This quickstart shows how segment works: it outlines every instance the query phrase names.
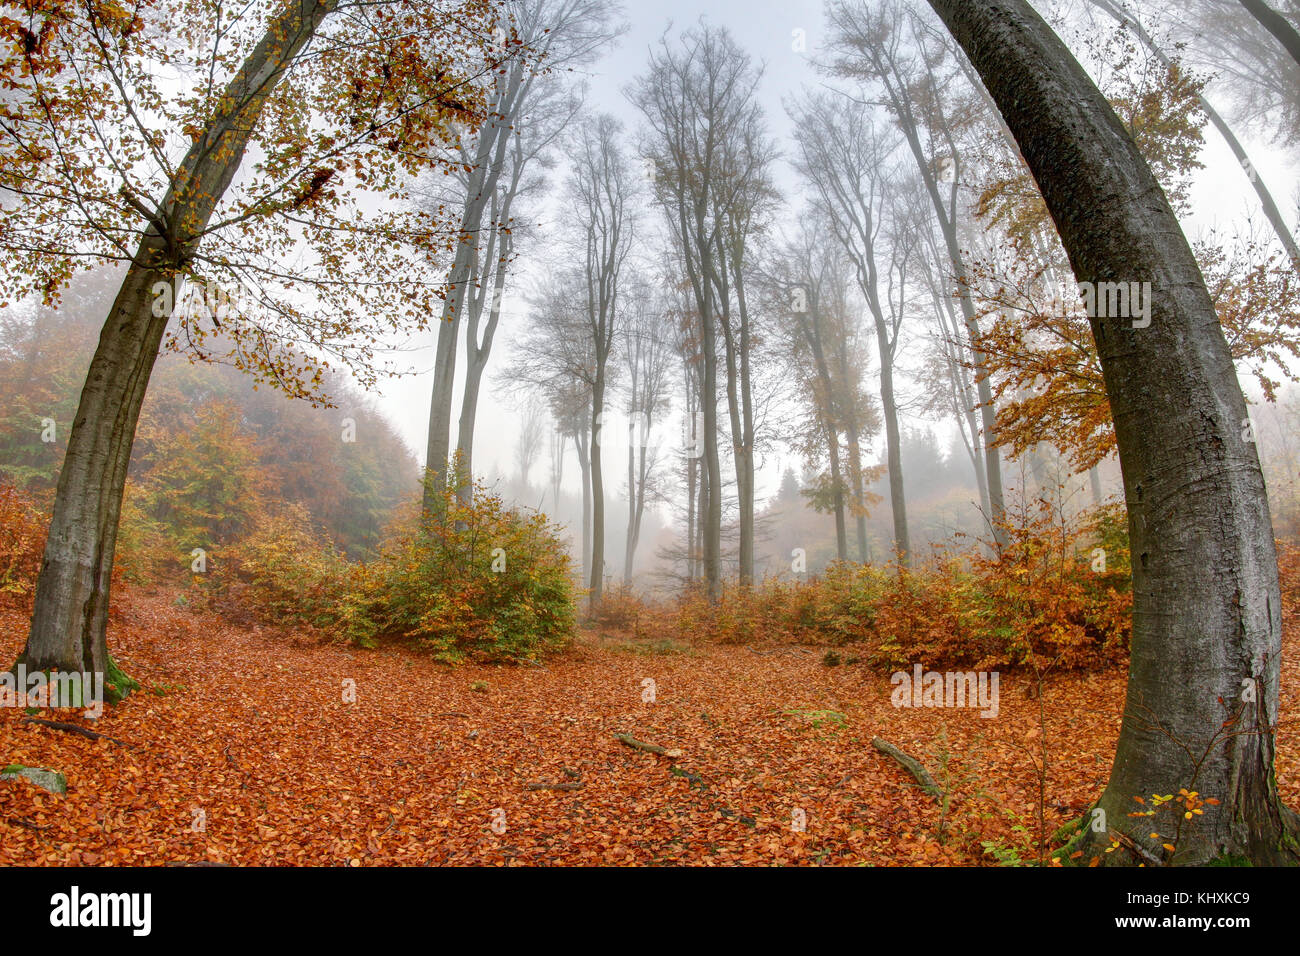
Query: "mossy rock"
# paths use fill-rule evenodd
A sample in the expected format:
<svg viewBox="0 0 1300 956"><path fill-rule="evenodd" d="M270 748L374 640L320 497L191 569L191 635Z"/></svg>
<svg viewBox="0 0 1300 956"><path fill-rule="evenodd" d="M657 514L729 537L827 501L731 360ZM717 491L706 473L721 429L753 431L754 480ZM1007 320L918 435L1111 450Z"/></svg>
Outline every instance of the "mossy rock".
<svg viewBox="0 0 1300 956"><path fill-rule="evenodd" d="M66 796L67 788L65 775L61 772L43 768L26 767L19 765L9 765L0 772L0 781L12 780L22 778L49 792Z"/></svg>

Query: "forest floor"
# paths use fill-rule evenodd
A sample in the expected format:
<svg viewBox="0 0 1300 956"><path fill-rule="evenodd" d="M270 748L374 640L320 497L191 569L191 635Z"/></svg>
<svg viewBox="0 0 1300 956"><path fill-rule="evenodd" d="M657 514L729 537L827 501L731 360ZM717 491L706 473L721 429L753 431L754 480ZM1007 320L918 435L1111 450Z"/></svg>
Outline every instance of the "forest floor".
<svg viewBox="0 0 1300 956"><path fill-rule="evenodd" d="M123 744L23 722L23 710L0 708L0 763L53 768L67 774L67 797L52 795L24 781L0 782L0 864L168 864L202 862L244 865L603 864L994 865L983 843L997 845L1004 859L1034 860L1040 797L1035 762L1045 735L1047 755L1043 830L1049 835L1080 814L1100 793L1109 770L1124 694L1124 671L1049 675L1042 698L1044 736L1030 675L1001 674L999 715L989 720L973 709L909 709L892 707L889 675L856 662L827 667L824 648L792 645L698 646L585 635L571 651L538 667L448 667L399 647L363 650L273 628L238 625L176 605L171 595L127 592L110 625L110 643L121 665L145 686L96 722L60 714ZM1300 806L1300 675L1293 627L1288 635L1277 768L1284 799ZM951 796L946 809L919 789L903 767L870 746L877 735L921 759ZM4 609L0 614L0 661L13 662L26 635L26 614ZM615 732L682 752L676 760L624 746Z"/></svg>

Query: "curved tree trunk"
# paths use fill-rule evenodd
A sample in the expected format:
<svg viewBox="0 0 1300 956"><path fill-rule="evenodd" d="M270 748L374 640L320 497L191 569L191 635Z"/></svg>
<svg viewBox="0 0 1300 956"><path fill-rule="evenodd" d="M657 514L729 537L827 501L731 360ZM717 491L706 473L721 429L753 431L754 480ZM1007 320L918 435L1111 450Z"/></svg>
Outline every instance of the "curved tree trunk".
<svg viewBox="0 0 1300 956"><path fill-rule="evenodd" d="M1300 34L1288 19L1273 9L1263 0L1240 0L1241 5L1247 9L1253 17L1281 43L1296 63L1300 66Z"/></svg>
<svg viewBox="0 0 1300 956"><path fill-rule="evenodd" d="M1264 482L1230 352L1194 256L1160 187L1117 116L1064 45L1025 0L929 0L976 67L1020 145L1081 282L1150 282L1150 325L1135 328L1130 318L1091 319L1115 426L1129 516L1134 592L1132 647L1126 706L1110 782L1099 804L1110 832L1126 833L1125 849L1101 855L1111 837L1086 829L1079 848L1109 863L1167 861L1163 843L1175 844L1174 863L1200 863L1228 853L1259 863L1295 861L1294 815L1280 804L1273 769L1280 680L1281 610L1274 542ZM1177 793L1181 787L1221 801L1185 826L1181 812L1130 819L1135 797Z"/></svg>
<svg viewBox="0 0 1300 956"><path fill-rule="evenodd" d="M265 101L328 14L335 8L337 0L305 0L289 6L271 25L223 92L223 107L185 157L140 244L105 323L83 388L58 480L50 527L37 584L31 630L20 660L29 668L106 673L118 697L134 684L115 671L107 651L106 626L112 568L123 493L139 414L170 314L154 314L154 285L170 285L197 253L203 231L237 171Z"/></svg>

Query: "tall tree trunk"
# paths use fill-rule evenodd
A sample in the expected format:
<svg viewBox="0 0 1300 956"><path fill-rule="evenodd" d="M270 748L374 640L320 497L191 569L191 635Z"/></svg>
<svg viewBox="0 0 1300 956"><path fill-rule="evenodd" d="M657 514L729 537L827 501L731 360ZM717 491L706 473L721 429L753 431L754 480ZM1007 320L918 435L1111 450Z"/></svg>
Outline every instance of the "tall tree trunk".
<svg viewBox="0 0 1300 956"><path fill-rule="evenodd" d="M27 644L19 660L30 670L84 671L107 674L110 666L105 635L112 567L127 469L139 414L169 316L152 316L152 289L155 283L171 284L173 274L167 267L151 268L132 263L115 300L88 371L57 483L53 514L36 589L33 618ZM136 257L137 262L166 261L162 243L146 239ZM130 687L114 687L120 694Z"/></svg>
<svg viewBox="0 0 1300 956"><path fill-rule="evenodd" d="M423 499L423 511L426 516L438 508L445 490L451 445L451 410L454 399L454 383L459 322L459 305L463 300L462 287L467 284L469 243L476 242L476 237L463 238L455 257L451 275L451 288L448 294L438 331L425 463L426 472Z"/></svg>
<svg viewBox="0 0 1300 956"><path fill-rule="evenodd" d="M739 574L741 585L748 586L752 584L754 575L755 529L755 471L754 460L755 430L752 386L750 321L743 270L743 254L734 256L733 268L740 327L738 348L741 431L738 450L743 472L743 483L738 481L740 549L739 556Z"/></svg>
<svg viewBox="0 0 1300 956"><path fill-rule="evenodd" d="M590 437L587 431L591 424L584 421L573 438L573 450L577 451L577 465L582 477L582 573L581 580L587 580L591 569L591 476Z"/></svg>
<svg viewBox="0 0 1300 956"><path fill-rule="evenodd" d="M722 486L718 435L719 427L716 401L717 379L717 363L713 341L707 341L703 390L704 395L703 414L706 500L704 510L703 543L703 560L708 598L713 603L721 598L721 560Z"/></svg>
<svg viewBox="0 0 1300 956"><path fill-rule="evenodd" d="M29 668L102 672L118 697L135 684L115 670L106 647L106 627L112 569L123 493L138 417L170 315L154 315L154 284L171 285L198 253L203 232L237 171L266 100L338 0L305 0L291 5L275 20L223 92L221 109L185 157L157 209L158 216L145 233L105 323L83 387L56 490L52 516L36 590L31 630L20 660Z"/></svg>
<svg viewBox="0 0 1300 956"><path fill-rule="evenodd" d="M696 529L698 520L697 497L697 485L698 457L692 454L686 461L688 502L686 549L687 563L687 583L693 585L697 579L696 546ZM697 441L692 424L692 442Z"/></svg>
<svg viewBox="0 0 1300 956"><path fill-rule="evenodd" d="M895 551L899 562L905 566L910 564L910 539L907 521L903 473L901 461L901 437L893 381L893 364L888 352L887 336L878 324L878 342L881 350L880 383L882 414L885 423L888 471Z"/></svg>
<svg viewBox="0 0 1300 956"><path fill-rule="evenodd" d="M507 76L497 75L494 98L476 144L473 166L468 175L459 242L454 258L437 339L425 465L426 473L423 509L425 515L430 515L443 499L451 446L451 425L457 352L461 321L473 296L473 287L479 272L480 242L484 213L495 196L511 137L510 117L494 111L508 108L502 104L515 103L525 73L516 65Z"/></svg>
<svg viewBox="0 0 1300 956"><path fill-rule="evenodd" d="M629 496L629 519L625 558L624 584L631 586L635 556L638 549L646 500L646 487L649 477L649 464L647 460L649 435L649 411L640 420L639 424L635 422L629 427L629 433L638 436L635 445L629 447L629 487L632 491Z"/></svg>
<svg viewBox="0 0 1300 956"><path fill-rule="evenodd" d="M591 515L592 511L590 441L587 424L584 424L575 437L575 447L579 460L582 485L582 529L581 554L582 580L587 580L591 566Z"/></svg>
<svg viewBox="0 0 1300 956"><path fill-rule="evenodd" d="M846 432L853 498L857 549L860 563L866 564L871 560L867 531L864 481L861 449L860 432L855 415L850 414L846 424Z"/></svg>
<svg viewBox="0 0 1300 956"><path fill-rule="evenodd" d="M464 471L463 481L457 491L459 499L464 503L471 502L474 481L473 464L473 448L477 409L482 380L487 364L487 353L480 356L471 356L467 362L465 387L462 397L461 411L458 424L458 440L457 444L458 458Z"/></svg>
<svg viewBox="0 0 1300 956"><path fill-rule="evenodd" d="M590 590L589 602L594 609L600 602L603 590L604 563L604 531L605 503L600 435L605 386L603 364L598 370L592 394L592 439L590 443L590 463L592 514L592 538L589 586Z"/></svg>
<svg viewBox="0 0 1300 956"><path fill-rule="evenodd" d="M490 294L479 296L471 304L466 326L466 379L458 428L457 448L464 473L464 483L457 491L461 501L467 503L472 500L474 476L473 469L473 447L477 410L483 377L488 363L500 316L500 305L504 292L506 277L505 263L514 247L508 234L502 237L501 262L497 266ZM485 304L488 309L488 318L481 343L479 339L479 326ZM490 261L495 257L495 239L489 241L487 256ZM510 202L507 198L502 221L508 221Z"/></svg>
<svg viewBox="0 0 1300 956"><path fill-rule="evenodd" d="M1280 42L1296 63L1300 66L1300 34L1288 19L1273 9L1263 0L1240 0L1241 5L1266 29Z"/></svg>
<svg viewBox="0 0 1300 956"><path fill-rule="evenodd" d="M833 508L836 536L837 559L842 562L847 561L848 553L846 519L838 431L829 417L829 411L824 420L824 429L827 436L830 469L834 491Z"/></svg>
<svg viewBox="0 0 1300 956"><path fill-rule="evenodd" d="M1060 40L1025 0L929 0L983 78L1030 166L1080 282L1151 282L1151 322L1139 329L1127 318L1090 319L1114 420L1129 516L1134 598L1130 669L1126 705L1110 781L1099 803L1110 831L1123 831L1138 851L1101 852L1110 837L1084 828L1080 848L1108 863L1160 861L1167 855L1160 845L1176 841L1175 863L1201 863L1228 853L1259 863L1295 862L1297 817L1281 804L1273 772L1280 683L1281 607L1273 532L1256 447L1242 427L1248 415L1227 344L1196 260L1158 183L1113 110ZM1221 801L1183 828L1182 817L1129 818L1135 797L1178 792L1180 786Z"/></svg>

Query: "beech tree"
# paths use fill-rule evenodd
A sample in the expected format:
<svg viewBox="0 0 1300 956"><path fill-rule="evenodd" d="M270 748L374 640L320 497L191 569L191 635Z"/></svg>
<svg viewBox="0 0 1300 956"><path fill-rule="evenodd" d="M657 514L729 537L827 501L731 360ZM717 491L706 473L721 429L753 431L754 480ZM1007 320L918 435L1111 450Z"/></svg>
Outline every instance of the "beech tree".
<svg viewBox="0 0 1300 956"><path fill-rule="evenodd" d="M502 55L528 50L528 56L512 55L506 67L495 72L485 86L487 120L464 137L453 157L462 171L458 201L462 239L448 274L448 288L438 328L426 456L427 478L424 505L426 513L439 501L449 462L457 351L462 320L468 315L474 328L468 330L469 382L461 404L462 449L471 448L479 385L490 352L497 316L494 308L480 341L477 327L486 302L498 303L512 244L510 210L526 168L534 165L574 110L546 102L554 96L555 73L589 61L619 32L608 24L615 6L606 0L514 0L508 30L498 30L495 42ZM428 204L440 209L439 200Z"/></svg>
<svg viewBox="0 0 1300 956"><path fill-rule="evenodd" d="M358 3L341 0L265 0L232 11L210 0L173 3L24 3L9 6L0 20L0 73L10 90L0 109L0 189L10 198L0 210L3 297L38 294L52 301L75 270L86 263L125 262L125 276L99 338L68 439L37 589L31 631L21 659L30 668L104 672L119 695L131 686L109 658L105 636L110 581L122 494L140 408L163 338L203 359L227 360L288 393L326 401L318 386L332 357L374 378L374 344L382 334L424 321L440 289L406 278L455 242L455 226L436 215L368 211L370 198L400 196L454 120L474 122L481 111L472 80L498 67L486 50L497 15L488 0ZM186 290L203 289L201 307Z"/></svg>
<svg viewBox="0 0 1300 956"><path fill-rule="evenodd" d="M763 166L761 129L754 99L758 73L727 30L704 25L684 32L675 45L665 37L651 54L648 71L633 84L628 95L647 120L642 150L672 243L675 257L689 284L698 335L696 379L701 420L703 497L700 512L703 574L710 602L721 596L722 564L722 483L718 417L719 359L724 360L730 410L735 410L732 440L738 448L743 547L741 558L742 580L752 571L753 532L752 509L752 405L743 413L734 388L747 389L737 362L743 329L731 324L730 281L735 281L734 265L753 222L740 222L756 210L759 191L753 174Z"/></svg>
<svg viewBox="0 0 1300 956"><path fill-rule="evenodd" d="M835 94L815 94L806 98L791 114L800 131L800 154L795 166L815 190L819 210L852 266L874 326L879 364L879 390L886 441L886 453L895 550L901 562L908 563L911 551L902 465L899 414L894 377L903 312L888 293L889 273L901 261L898 244L886 242L885 231L892 192L889 137L875 125L866 106Z"/></svg>
<svg viewBox="0 0 1300 956"><path fill-rule="evenodd" d="M1103 825L1084 828L1074 848L1107 863L1202 863L1226 855L1264 864L1296 861L1297 816L1281 803L1273 770L1280 684L1281 606L1274 538L1260 463L1230 351L1196 261L1166 197L1128 132L1087 74L1026 0L929 0L984 80L1040 189L1080 282L1151 282L1151 323L1135 325L1130 316L1089 317L1115 425L1129 519L1134 599L1128 690L1116 755L1107 788L1090 819ZM1215 800L1186 827L1130 815L1142 800L1181 789Z"/></svg>
<svg viewBox="0 0 1300 956"><path fill-rule="evenodd" d="M955 135L956 122L945 104L947 100L939 74L943 59L942 50L927 50L913 11L896 0L867 4L836 0L827 6L835 56L827 67L832 73L867 84L863 94L887 109L907 144L942 236L968 340L976 347L973 357L976 368L975 383L981 418L990 524L999 547L1005 543L1005 511L1000 453L996 436L995 407L986 369L986 357L977 348L980 330L974 306L966 292L966 265L959 242L959 195L965 161ZM945 183L940 177L945 169L951 174Z"/></svg>
<svg viewBox="0 0 1300 956"><path fill-rule="evenodd" d="M633 242L632 183L631 165L617 141L621 126L610 116L602 115L583 125L573 148L574 171L569 182L580 261L586 338L590 343L591 365L582 371L591 388L591 433L590 456L592 511L592 535L589 589L591 606L599 604L603 592L605 529L605 499L601 436L602 422L612 375L611 359L624 317L620 295L623 270Z"/></svg>
<svg viewBox="0 0 1300 956"><path fill-rule="evenodd" d="M657 470L661 462L660 449L650 442L655 425L670 407L670 365L674 347L667 329L666 299L656 293L645 276L635 275L624 297L628 301L627 316L620 330L624 375L624 409L627 415L628 448L627 453L628 514L623 581L630 586L647 502L656 496Z"/></svg>

